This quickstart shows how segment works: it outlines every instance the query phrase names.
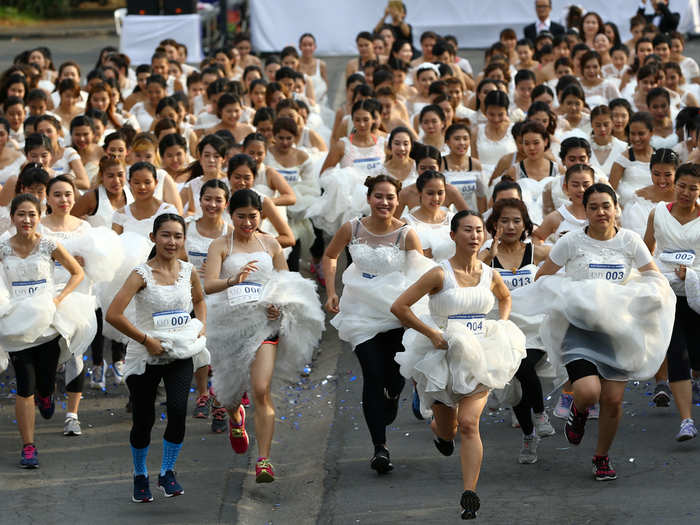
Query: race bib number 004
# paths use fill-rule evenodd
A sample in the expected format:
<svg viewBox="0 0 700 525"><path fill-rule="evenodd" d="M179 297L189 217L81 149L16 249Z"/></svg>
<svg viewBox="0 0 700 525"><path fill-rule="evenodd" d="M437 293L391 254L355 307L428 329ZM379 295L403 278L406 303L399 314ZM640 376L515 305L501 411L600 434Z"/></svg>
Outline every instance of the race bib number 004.
<svg viewBox="0 0 700 525"><path fill-rule="evenodd" d="M681 265L688 266L692 266L694 262L696 255L694 250L664 250L660 256L660 260L666 263L671 264Z"/></svg>
<svg viewBox="0 0 700 525"><path fill-rule="evenodd" d="M530 269L518 270L514 273L511 271L498 269L499 272L509 290L511 290L532 284L533 280L532 272Z"/></svg>
<svg viewBox="0 0 700 525"><path fill-rule="evenodd" d="M154 328L159 330L168 329L180 329L186 326L190 319L189 313L182 310L170 310L168 311L157 312L152 314Z"/></svg>
<svg viewBox="0 0 700 525"><path fill-rule="evenodd" d="M476 336L482 335L484 332L484 326L485 314L459 314L457 315L448 316L448 320L458 322L466 326L469 332Z"/></svg>
<svg viewBox="0 0 700 525"><path fill-rule="evenodd" d="M625 277L625 268L623 264L597 264L591 263L589 266L589 279L604 280L619 283L624 281Z"/></svg>
<svg viewBox="0 0 700 525"><path fill-rule="evenodd" d="M46 289L47 285L46 278L41 280L31 281L16 281L12 282L12 291L14 297L30 297Z"/></svg>
<svg viewBox="0 0 700 525"><path fill-rule="evenodd" d="M232 306L236 306L247 303L257 301L260 299L262 290L262 285L258 283L244 281L244 282L229 287L227 291L229 304Z"/></svg>

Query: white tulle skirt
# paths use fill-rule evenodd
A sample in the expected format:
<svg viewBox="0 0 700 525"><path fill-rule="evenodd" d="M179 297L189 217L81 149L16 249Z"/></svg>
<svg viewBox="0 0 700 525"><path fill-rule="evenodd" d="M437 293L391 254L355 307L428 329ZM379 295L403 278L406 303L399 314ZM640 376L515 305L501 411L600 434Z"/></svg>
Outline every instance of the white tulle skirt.
<svg viewBox="0 0 700 525"><path fill-rule="evenodd" d="M604 379L623 381L630 379L644 380L654 375L663 361L671 336L675 314L675 296L666 279L659 272L649 271L642 274L636 272L622 285L599 280L573 280L560 274L544 277L528 287L527 295L513 302L513 312L521 315L546 314L540 328L540 335L553 365L557 367L581 359L593 362Z"/></svg>
<svg viewBox="0 0 700 525"><path fill-rule="evenodd" d="M621 218L621 223L622 227L635 231L643 238L646 232L647 223L650 212L656 207L657 204L636 195L627 204L622 211Z"/></svg>
<svg viewBox="0 0 700 525"><path fill-rule="evenodd" d="M124 261L126 248L120 241L120 236L110 229L105 227L94 227L89 229L82 236L63 240L62 244L67 251L75 256L81 256L85 263L83 268L87 277L94 283L113 280Z"/></svg>
<svg viewBox="0 0 700 525"><path fill-rule="evenodd" d="M324 172L320 177L319 182L324 193L313 202L306 212L306 217L311 219L316 226L331 236L335 235L342 225L353 218L368 214L370 210L367 201L367 189L364 185L365 179L370 174L366 171L353 167L334 167Z"/></svg>
<svg viewBox="0 0 700 525"><path fill-rule="evenodd" d="M279 335L276 362L276 372L285 378L292 379L310 362L324 330L325 318L313 281L302 278L297 272L274 272L264 285L259 301L234 307L229 304L226 292L210 295L211 307L208 313L207 332L212 368L212 384L218 400L225 406L237 406L243 393L250 388L250 367L261 344L269 338ZM270 304L280 308L281 317L274 321L267 320L266 309Z"/></svg>
<svg viewBox="0 0 700 525"><path fill-rule="evenodd" d="M443 334L448 344L447 351L435 349L430 340L422 334L412 329L406 331L403 341L405 352L396 355L395 360L400 366L400 372L404 377L414 379L420 400L421 410L426 417L431 413L430 407L437 401L451 407L456 407L462 398L486 389L502 389L510 382L526 354L524 335L512 321L486 320L483 335L476 336L469 332L466 327L459 323L449 323ZM430 326L438 328L431 317L422 317L423 321Z"/></svg>

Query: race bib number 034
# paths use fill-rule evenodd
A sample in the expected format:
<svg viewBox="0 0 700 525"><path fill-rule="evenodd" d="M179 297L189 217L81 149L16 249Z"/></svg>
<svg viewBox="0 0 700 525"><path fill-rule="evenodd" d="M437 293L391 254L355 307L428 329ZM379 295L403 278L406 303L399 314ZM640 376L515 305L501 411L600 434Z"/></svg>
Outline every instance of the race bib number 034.
<svg viewBox="0 0 700 525"><path fill-rule="evenodd" d="M46 289L47 285L46 278L41 280L31 281L16 281L12 282L12 291L14 297L30 297Z"/></svg>
<svg viewBox="0 0 700 525"><path fill-rule="evenodd" d="M484 326L485 314L459 314L457 315L448 316L448 321L456 321L466 326L469 332L476 336L482 335L484 332Z"/></svg>
<svg viewBox="0 0 700 525"><path fill-rule="evenodd" d="M262 285L258 283L244 281L244 282L229 287L227 291L229 303L232 306L236 306L247 303L257 301L260 299L262 290Z"/></svg>
<svg viewBox="0 0 700 525"><path fill-rule="evenodd" d="M619 283L624 281L625 277L625 268L623 264L597 264L591 263L589 266L589 279L604 280Z"/></svg>
<svg viewBox="0 0 700 525"><path fill-rule="evenodd" d="M671 264L681 265L688 266L692 266L694 262L696 255L694 250L664 250L660 256L660 260L666 263Z"/></svg>
<svg viewBox="0 0 700 525"><path fill-rule="evenodd" d="M182 310L170 310L168 311L157 312L152 314L154 328L159 330L168 329L180 329L186 326L190 319L189 313Z"/></svg>

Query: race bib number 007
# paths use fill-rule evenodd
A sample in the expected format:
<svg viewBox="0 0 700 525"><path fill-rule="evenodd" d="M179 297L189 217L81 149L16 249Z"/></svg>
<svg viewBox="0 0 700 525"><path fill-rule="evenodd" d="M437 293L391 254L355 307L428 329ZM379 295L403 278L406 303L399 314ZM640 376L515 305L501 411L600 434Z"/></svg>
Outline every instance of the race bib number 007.
<svg viewBox="0 0 700 525"><path fill-rule="evenodd" d="M257 301L260 299L262 290L262 285L258 283L244 281L244 282L229 287L227 291L229 303L232 306L236 306L247 303Z"/></svg>
<svg viewBox="0 0 700 525"><path fill-rule="evenodd" d="M591 263L589 266L589 279L604 280L619 283L624 281L625 277L625 268L623 264L597 264Z"/></svg>
<svg viewBox="0 0 700 525"><path fill-rule="evenodd" d="M170 311L165 311L153 313L152 316L155 330L156 329L164 330L162 329L180 329L186 326L190 319L189 313L182 310L168 310Z"/></svg>
<svg viewBox="0 0 700 525"><path fill-rule="evenodd" d="M460 323L467 327L468 331L474 336L478 336L484 334L484 326L485 314L459 314L457 315L448 316L448 321L455 321Z"/></svg>
<svg viewBox="0 0 700 525"><path fill-rule="evenodd" d="M664 250L660 256L660 260L666 263L680 265L688 266L692 266L694 262L696 255L694 250Z"/></svg>
<svg viewBox="0 0 700 525"><path fill-rule="evenodd" d="M12 291L14 297L30 297L46 289L47 285L46 278L41 280L31 281L16 281L12 282Z"/></svg>

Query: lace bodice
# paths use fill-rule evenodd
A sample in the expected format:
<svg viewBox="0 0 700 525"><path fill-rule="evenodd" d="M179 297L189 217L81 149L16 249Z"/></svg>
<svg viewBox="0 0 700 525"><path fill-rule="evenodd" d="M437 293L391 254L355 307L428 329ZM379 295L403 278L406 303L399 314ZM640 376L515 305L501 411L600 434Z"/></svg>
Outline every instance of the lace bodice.
<svg viewBox="0 0 700 525"><path fill-rule="evenodd" d="M495 299L490 289L492 279L493 269L482 262L481 267L481 277L477 285L468 287L461 287L457 282L450 261L444 261L439 264L444 270L443 287L441 291L429 297L429 308L431 315L438 325L444 328L447 323L448 316L463 314L479 314L484 315L493 309Z"/></svg>
<svg viewBox="0 0 700 525"><path fill-rule="evenodd" d="M410 226L404 225L396 230L383 235L377 235L367 230L360 219L356 218L351 221L353 234L349 249L354 263L361 272L371 275L381 275L403 270L406 261L405 236Z"/></svg>
<svg viewBox="0 0 700 525"><path fill-rule="evenodd" d="M166 311L181 311L189 313L193 308L190 277L194 265L180 260L180 268L176 282L171 285L160 285L156 283L150 266L145 263L139 265L134 269L143 279L146 284L145 288L141 289L135 296L135 325L140 328L153 328L153 314Z"/></svg>
<svg viewBox="0 0 700 525"><path fill-rule="evenodd" d="M20 282L39 281L46 280L47 286L51 287L53 285L54 263L52 259L52 254L56 247L56 243L52 240L42 236L32 252L25 258L19 257L14 251L10 244L10 239L6 239L0 242L0 258L7 280L7 284L10 285L15 282Z"/></svg>
<svg viewBox="0 0 700 525"><path fill-rule="evenodd" d="M223 278L235 277L248 262L253 260L257 260L258 271L249 274L248 280L260 283L261 284L266 281L274 270L273 261L270 255L264 248L259 238L256 238L260 246L260 250L251 252L234 251L233 232L229 240L229 247L227 255L222 264L221 273L220 277Z"/></svg>
<svg viewBox="0 0 700 525"><path fill-rule="evenodd" d="M71 231L54 231L43 225L39 225L39 232L47 238L64 245L66 240L79 238L85 234L91 227L87 222L82 221L77 228ZM55 283L61 287L65 285L69 280L71 275L66 269L56 262L54 279Z"/></svg>

